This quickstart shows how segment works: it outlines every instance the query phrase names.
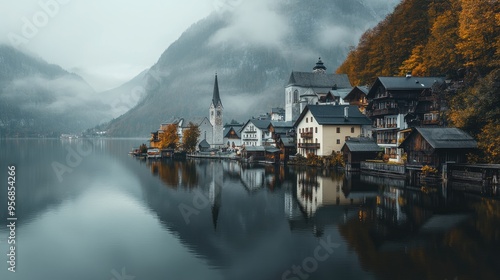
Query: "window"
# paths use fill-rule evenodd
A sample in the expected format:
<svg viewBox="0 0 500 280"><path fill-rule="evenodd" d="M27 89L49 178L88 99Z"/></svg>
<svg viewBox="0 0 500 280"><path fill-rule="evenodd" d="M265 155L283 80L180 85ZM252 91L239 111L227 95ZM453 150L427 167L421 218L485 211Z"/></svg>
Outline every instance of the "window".
<svg viewBox="0 0 500 280"><path fill-rule="evenodd" d="M341 143L339 138L338 140L337 138L337 144L340 144Z"/></svg>
<svg viewBox="0 0 500 280"><path fill-rule="evenodd" d="M355 133L355 128L353 127L351 127L351 133Z"/></svg>
<svg viewBox="0 0 500 280"><path fill-rule="evenodd" d="M318 139L316 137L315 139L315 143L318 143Z"/></svg>
<svg viewBox="0 0 500 280"><path fill-rule="evenodd" d="M311 118L311 123L312 123L314 119L313 118L312 116Z"/></svg>
<svg viewBox="0 0 500 280"><path fill-rule="evenodd" d="M315 127L315 133L318 133L318 129L319 128Z"/></svg>
<svg viewBox="0 0 500 280"><path fill-rule="evenodd" d="M298 90L295 90L293 96L293 101L294 103L298 103L299 95Z"/></svg>
<svg viewBox="0 0 500 280"><path fill-rule="evenodd" d="M306 118L306 123L308 123L308 118Z"/></svg>
<svg viewBox="0 0 500 280"><path fill-rule="evenodd" d="M340 127L337 127L336 130L337 133L340 133Z"/></svg>

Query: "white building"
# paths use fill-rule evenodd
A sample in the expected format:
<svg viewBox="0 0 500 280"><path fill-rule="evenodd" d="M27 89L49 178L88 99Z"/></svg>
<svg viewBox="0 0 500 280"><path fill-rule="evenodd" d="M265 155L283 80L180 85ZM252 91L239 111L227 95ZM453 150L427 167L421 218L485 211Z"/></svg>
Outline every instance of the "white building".
<svg viewBox="0 0 500 280"><path fill-rule="evenodd" d="M344 103L343 99L350 91L352 87L346 74L326 74L326 68L320 58L312 72L292 72L285 90L285 121L294 121L298 118L302 111L307 105L324 104L336 104L341 105Z"/></svg>
<svg viewBox="0 0 500 280"><path fill-rule="evenodd" d="M241 139L242 145L249 146L263 146L264 142L271 137L268 127L271 122L270 120L249 119L243 126L241 130Z"/></svg>
<svg viewBox="0 0 500 280"><path fill-rule="evenodd" d="M327 156L332 154L332 152L340 152L345 141L349 137L371 137L372 124L370 119L359 111L358 107L353 105L338 105L334 106L330 105L308 105L299 117L295 123L297 138L298 152L302 155L313 154L321 156Z"/></svg>

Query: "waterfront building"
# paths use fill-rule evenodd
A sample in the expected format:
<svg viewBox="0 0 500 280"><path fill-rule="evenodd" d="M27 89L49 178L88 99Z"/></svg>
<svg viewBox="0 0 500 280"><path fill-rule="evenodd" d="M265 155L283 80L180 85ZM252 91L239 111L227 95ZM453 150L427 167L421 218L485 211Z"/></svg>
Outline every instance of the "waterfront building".
<svg viewBox="0 0 500 280"><path fill-rule="evenodd" d="M332 154L332 152L340 152L343 145L348 137L371 137L371 123L370 119L361 113L357 106L351 105L336 106L322 105L308 105L298 118L294 125L297 136L298 151L301 155L306 156L311 153L320 156L327 156Z"/></svg>
<svg viewBox="0 0 500 280"><path fill-rule="evenodd" d="M406 152L408 165L415 165L419 166L428 165L436 167L440 167L444 162L467 163L467 154L473 152L477 149L477 142L468 134L457 128L428 128L418 127L413 130L406 139L402 142L400 146Z"/></svg>
<svg viewBox="0 0 500 280"><path fill-rule="evenodd" d="M401 161L402 150L397 147L404 137L401 132L410 127L414 127L424 125L438 125L440 121L439 116L440 107L439 100L439 94L446 85L444 78L436 77L413 77L409 74L404 77L378 77L369 91L367 96L370 101L366 111L367 115L371 118L374 126L374 130L378 145L385 149L385 155L389 155L390 161Z"/></svg>
<svg viewBox="0 0 500 280"><path fill-rule="evenodd" d="M348 138L342 148L346 170L352 171L353 170L359 170L361 162L367 160L371 159L375 159L382 150L376 143L373 138Z"/></svg>
<svg viewBox="0 0 500 280"><path fill-rule="evenodd" d="M243 126L241 130L241 136L242 146L263 146L266 141L271 138L269 132L268 127L271 122L270 120L249 119Z"/></svg>

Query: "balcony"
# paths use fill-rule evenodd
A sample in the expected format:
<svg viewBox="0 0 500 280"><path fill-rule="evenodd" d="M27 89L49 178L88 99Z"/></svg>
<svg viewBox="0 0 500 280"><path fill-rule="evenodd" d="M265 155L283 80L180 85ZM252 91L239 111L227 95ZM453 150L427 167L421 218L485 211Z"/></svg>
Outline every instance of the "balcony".
<svg viewBox="0 0 500 280"><path fill-rule="evenodd" d="M244 133L255 133L258 131L254 130L248 130L244 131Z"/></svg>
<svg viewBox="0 0 500 280"><path fill-rule="evenodd" d="M302 132L301 134L301 138L310 139L314 138L313 137L313 132Z"/></svg>
<svg viewBox="0 0 500 280"><path fill-rule="evenodd" d="M379 124L381 125L377 125L376 128L379 129L394 129L398 128L397 125L398 124L389 124L385 125L383 124Z"/></svg>
<svg viewBox="0 0 500 280"><path fill-rule="evenodd" d="M310 149L319 149L320 147L320 143L299 143L298 146L299 148Z"/></svg>
<svg viewBox="0 0 500 280"><path fill-rule="evenodd" d="M427 125L435 125L439 124L439 120L437 119L433 119L435 120L424 120L423 119L422 124Z"/></svg>
<svg viewBox="0 0 500 280"><path fill-rule="evenodd" d="M371 116L389 115L395 115L399 113L399 112L398 108L386 108L384 109L376 109L372 111Z"/></svg>
<svg viewBox="0 0 500 280"><path fill-rule="evenodd" d="M377 144L396 144L396 139L377 139Z"/></svg>

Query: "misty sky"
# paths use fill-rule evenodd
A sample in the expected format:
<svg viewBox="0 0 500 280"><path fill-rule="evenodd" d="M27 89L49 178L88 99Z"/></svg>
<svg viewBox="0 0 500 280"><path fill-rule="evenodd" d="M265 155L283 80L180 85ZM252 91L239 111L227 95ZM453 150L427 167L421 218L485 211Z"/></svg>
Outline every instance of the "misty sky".
<svg viewBox="0 0 500 280"><path fill-rule="evenodd" d="M97 92L117 87L156 63L162 53L173 42L190 26L213 12L234 11L230 26L221 30L211 39L214 44L230 41L243 46L248 43L265 45L274 48L286 36L289 27L286 21L270 8L277 2L270 0L145 0L141 1L119 0L0 0L0 43L10 44L52 63L57 64L69 71L80 74ZM338 44L354 45L364 30L352 30L347 26L325 26L319 42L330 46ZM367 0L365 5L393 7L400 0ZM341 42L332 42L331 38L341 40ZM314 57L318 54L306 54L310 57Z"/></svg>
<svg viewBox="0 0 500 280"><path fill-rule="evenodd" d="M58 64L67 70L81 75L98 91L116 87L153 65L168 46L173 42L191 25L215 10L229 7L240 0L145 0L139 1L103 0L0 0L0 42L17 45L22 49L38 56L51 63Z"/></svg>

